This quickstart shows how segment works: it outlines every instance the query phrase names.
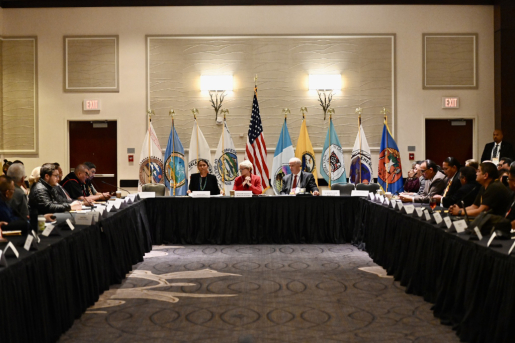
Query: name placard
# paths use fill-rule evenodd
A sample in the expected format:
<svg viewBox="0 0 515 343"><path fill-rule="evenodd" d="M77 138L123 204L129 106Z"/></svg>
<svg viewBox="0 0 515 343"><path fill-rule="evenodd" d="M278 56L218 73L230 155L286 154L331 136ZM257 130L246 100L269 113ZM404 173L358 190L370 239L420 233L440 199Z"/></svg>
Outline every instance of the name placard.
<svg viewBox="0 0 515 343"><path fill-rule="evenodd" d="M340 190L322 190L322 196L340 196Z"/></svg>
<svg viewBox="0 0 515 343"><path fill-rule="evenodd" d="M413 213L415 209L414 205L405 205L404 208L407 214L411 214Z"/></svg>
<svg viewBox="0 0 515 343"><path fill-rule="evenodd" d="M403 202L397 202L397 207L400 212L403 208L405 206L401 203Z"/></svg>
<svg viewBox="0 0 515 343"><path fill-rule="evenodd" d="M70 230L74 230L75 227L74 226L71 222L70 219L67 219L66 222L70 229Z"/></svg>
<svg viewBox="0 0 515 343"><path fill-rule="evenodd" d="M511 247L509 251L508 250L508 255L510 255L515 247L515 242L514 242Z"/></svg>
<svg viewBox="0 0 515 343"><path fill-rule="evenodd" d="M367 197L369 193L367 190L352 190L351 195L352 196Z"/></svg>
<svg viewBox="0 0 515 343"><path fill-rule="evenodd" d="M373 193L371 192L369 192L368 195L369 200L374 201L375 199L375 197Z"/></svg>
<svg viewBox="0 0 515 343"><path fill-rule="evenodd" d="M31 247L34 240L34 237L32 235L28 235L24 245L24 249L27 251L29 251Z"/></svg>
<svg viewBox="0 0 515 343"><path fill-rule="evenodd" d="M478 237L479 240L482 240L483 237L478 227L476 226L474 229L474 231ZM495 234L496 233L494 233L488 243L487 246L489 246Z"/></svg>
<svg viewBox="0 0 515 343"><path fill-rule="evenodd" d="M252 191L235 191L235 197L238 198L248 198L252 197Z"/></svg>
<svg viewBox="0 0 515 343"><path fill-rule="evenodd" d="M194 191L190 193L190 196L193 198L209 198L210 196L210 191Z"/></svg>
<svg viewBox="0 0 515 343"><path fill-rule="evenodd" d="M32 230L31 233L36 241L38 242L36 243L40 243L40 239L36 233L35 234L34 230Z"/></svg>
<svg viewBox="0 0 515 343"><path fill-rule="evenodd" d="M155 193L153 192L138 192L139 195L141 199L148 198L155 198Z"/></svg>
<svg viewBox="0 0 515 343"><path fill-rule="evenodd" d="M75 216L75 224L77 225L81 225L88 226L92 224L92 217L91 213L77 213Z"/></svg>
<svg viewBox="0 0 515 343"><path fill-rule="evenodd" d="M431 216L429 212L428 211L424 211L425 215L426 222L427 221L431 221Z"/></svg>
<svg viewBox="0 0 515 343"><path fill-rule="evenodd" d="M436 224L440 224L442 222L442 218L440 213L436 212L433 215L434 218L436 222Z"/></svg>
<svg viewBox="0 0 515 343"><path fill-rule="evenodd" d="M495 232L493 232L487 244L487 247L489 247L493 241L494 239L497 235ZM479 232L479 228L478 230L476 226L476 228ZM483 238L478 238L481 240ZM479 235L477 236L479 237Z"/></svg>
<svg viewBox="0 0 515 343"><path fill-rule="evenodd" d="M45 229L42 233L43 236L48 237L54 228L55 227L51 224L49 225L47 225Z"/></svg>
<svg viewBox="0 0 515 343"><path fill-rule="evenodd" d="M15 247L12 242L9 242L6 246L4 250L4 254L5 256L9 248L10 249L11 249L14 254L15 254L16 258L19 258L19 253L17 249Z"/></svg>
<svg viewBox="0 0 515 343"><path fill-rule="evenodd" d="M0 266L7 267L8 265L7 260L6 262L5 256L2 251L1 249L0 252Z"/></svg>
<svg viewBox="0 0 515 343"><path fill-rule="evenodd" d="M423 216L423 212L422 208L418 207L414 210L416 210L416 213L418 217L422 217Z"/></svg>
<svg viewBox="0 0 515 343"><path fill-rule="evenodd" d="M451 217L446 216L448 217L444 217L443 219L445 223L445 224L447 227L447 229L450 229L452 226L452 222L450 218Z"/></svg>
<svg viewBox="0 0 515 343"><path fill-rule="evenodd" d="M383 204L387 205L388 207L390 204L390 202L388 198L385 198Z"/></svg>
<svg viewBox="0 0 515 343"><path fill-rule="evenodd" d="M464 232L467 228L468 226L465 220L458 220L453 223L455 228L458 233Z"/></svg>
<svg viewBox="0 0 515 343"><path fill-rule="evenodd" d="M380 195L379 198L379 202L382 203L384 202L384 196Z"/></svg>
<svg viewBox="0 0 515 343"><path fill-rule="evenodd" d="M396 207L397 202L394 200L392 200L391 202L391 206L394 210Z"/></svg>

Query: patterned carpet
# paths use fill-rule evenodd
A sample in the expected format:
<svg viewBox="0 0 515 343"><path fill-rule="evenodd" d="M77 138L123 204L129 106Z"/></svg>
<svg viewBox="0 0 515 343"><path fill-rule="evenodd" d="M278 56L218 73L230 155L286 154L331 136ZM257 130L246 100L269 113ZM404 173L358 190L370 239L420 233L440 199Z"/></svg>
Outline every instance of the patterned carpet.
<svg viewBox="0 0 515 343"><path fill-rule="evenodd" d="M289 245L211 246L154 246L153 251L146 255L144 262L136 265L123 284L113 287L61 337L60 342L233 342L237 343L282 342L459 342L451 327L440 325L430 310L431 306L420 297L405 294L402 287L371 261L367 254L350 245Z"/></svg>

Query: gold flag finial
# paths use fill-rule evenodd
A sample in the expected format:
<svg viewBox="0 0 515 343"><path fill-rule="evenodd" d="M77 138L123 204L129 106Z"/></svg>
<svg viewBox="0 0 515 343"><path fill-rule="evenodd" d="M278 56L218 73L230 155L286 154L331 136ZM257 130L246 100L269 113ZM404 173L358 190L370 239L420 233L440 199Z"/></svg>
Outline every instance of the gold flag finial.
<svg viewBox="0 0 515 343"><path fill-rule="evenodd" d="M169 116L173 117L171 118L173 119L175 115L175 113L174 109L170 109L169 114Z"/></svg>
<svg viewBox="0 0 515 343"><path fill-rule="evenodd" d="M197 119L196 116L196 115L200 114L199 113L198 109L194 108L192 109L191 110L191 111L194 116L195 121Z"/></svg>
<svg viewBox="0 0 515 343"><path fill-rule="evenodd" d="M357 107L359 108L356 108L355 113L359 115L360 117L363 111L361 107Z"/></svg>
<svg viewBox="0 0 515 343"><path fill-rule="evenodd" d="M229 110L227 109L221 109L220 113L223 114L224 120L226 120L226 115L229 114Z"/></svg>
<svg viewBox="0 0 515 343"><path fill-rule="evenodd" d="M332 115L335 114L335 110L333 108L329 108L327 111L327 112L330 116L330 119L332 119Z"/></svg>
<svg viewBox="0 0 515 343"><path fill-rule="evenodd" d="M289 108L284 108L283 107L282 112L284 115L285 119L287 119L287 115L292 113L290 112Z"/></svg>
<svg viewBox="0 0 515 343"><path fill-rule="evenodd" d="M302 114L303 118L304 120L305 118L305 112L309 112L308 111L307 107L301 107L300 110Z"/></svg>

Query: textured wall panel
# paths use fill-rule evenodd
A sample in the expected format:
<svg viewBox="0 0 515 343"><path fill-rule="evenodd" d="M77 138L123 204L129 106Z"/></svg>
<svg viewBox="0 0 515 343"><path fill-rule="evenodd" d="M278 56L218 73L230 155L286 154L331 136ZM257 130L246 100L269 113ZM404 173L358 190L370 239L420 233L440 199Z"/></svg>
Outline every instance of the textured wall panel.
<svg viewBox="0 0 515 343"><path fill-rule="evenodd" d="M2 57L2 113L2 125L0 141L0 151L12 153L37 153L37 138L36 134L37 112L36 94L37 90L36 71L36 38L14 38L12 39L3 39L1 53Z"/></svg>
<svg viewBox="0 0 515 343"><path fill-rule="evenodd" d="M472 35L424 35L424 49L425 53L424 58L424 88L477 88L476 70L477 42L477 35Z"/></svg>
<svg viewBox="0 0 515 343"><path fill-rule="evenodd" d="M394 113L394 35L380 36L285 37L148 37L148 106L156 112L153 123L162 146L166 145L171 123L168 113L169 109L175 109L177 130L184 146L189 145L193 120L190 109L194 107L199 109L199 122L211 149L216 149L221 132L221 126L215 125L215 113L211 106L208 93L200 91L200 75L232 74L234 78L234 91L226 96L222 107L229 109L228 125L237 149L244 149L250 117L255 74L258 74L258 97L268 149L275 149L283 121L282 108L290 108L292 114L288 118L288 125L293 144L296 145L302 120L300 107L308 106L307 121L309 134L315 149L323 147L329 120L323 121L323 113L315 91L308 91L308 74L342 74L343 90L334 95L332 105L337 113L333 118L342 146L349 148L353 145L357 132L357 116L354 110L361 105L363 109L363 124L370 147L379 147L383 123L383 118L379 111L384 107Z"/></svg>
<svg viewBox="0 0 515 343"><path fill-rule="evenodd" d="M117 37L64 37L65 51L65 90L70 91L118 91L118 68Z"/></svg>

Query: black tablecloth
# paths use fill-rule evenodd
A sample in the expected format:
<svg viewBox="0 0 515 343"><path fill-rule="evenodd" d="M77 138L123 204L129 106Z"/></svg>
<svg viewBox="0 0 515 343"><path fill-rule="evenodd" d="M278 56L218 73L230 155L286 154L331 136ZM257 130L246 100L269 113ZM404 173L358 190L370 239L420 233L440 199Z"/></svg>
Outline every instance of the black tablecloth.
<svg viewBox="0 0 515 343"><path fill-rule="evenodd" d="M0 342L55 342L86 309L97 301L100 294L112 284L119 283L132 268L133 264L140 262L144 253L150 251L151 245L144 203L140 202L112 215L93 226L76 226L74 231L61 231L60 236L40 237L39 250L27 252L23 249L24 237L9 237L20 253L20 258L10 257L7 260L9 267L0 269ZM4 250L6 243L1 243L0 249ZM59 216L60 221L67 217Z"/></svg>
<svg viewBox="0 0 515 343"><path fill-rule="evenodd" d="M452 325L461 340L469 342L515 342L515 270L515 257L506 255L513 240L505 241L495 240L495 244L502 244L499 248L486 247L489 236L480 241L469 241L469 236L462 234L453 234L432 224L365 200L361 200L354 235L354 243L365 247L372 259L384 268L407 288L406 292L423 296L425 300L434 304L434 314L445 324Z"/></svg>
<svg viewBox="0 0 515 343"><path fill-rule="evenodd" d="M165 243L194 244L262 244L266 243L277 244L302 243L343 243L351 241L353 233L355 212L359 207L359 199L355 197L304 197L278 196L272 197L233 198L228 197L208 198L168 197L147 199L146 203L148 217L151 224L152 241L157 244Z"/></svg>

